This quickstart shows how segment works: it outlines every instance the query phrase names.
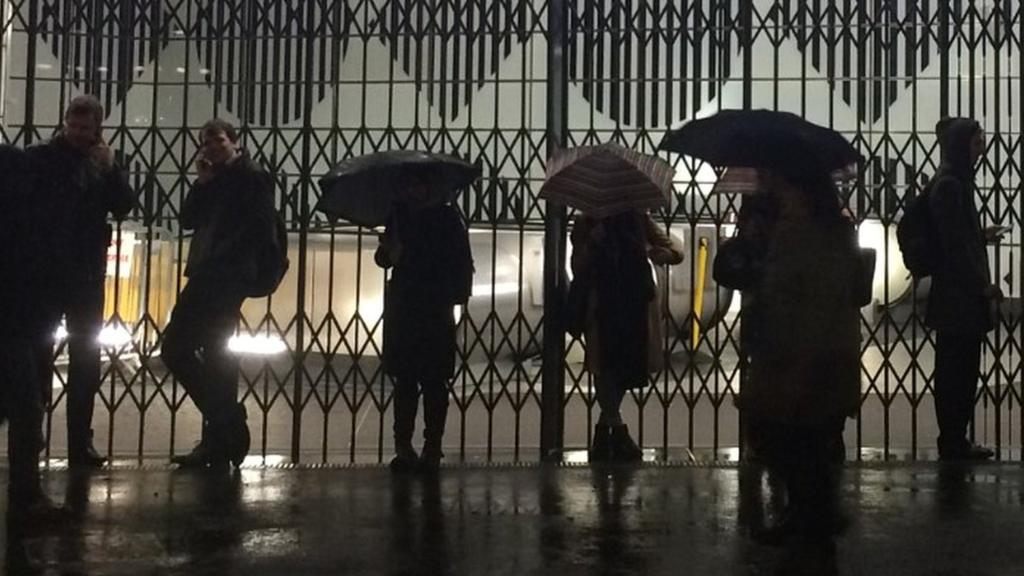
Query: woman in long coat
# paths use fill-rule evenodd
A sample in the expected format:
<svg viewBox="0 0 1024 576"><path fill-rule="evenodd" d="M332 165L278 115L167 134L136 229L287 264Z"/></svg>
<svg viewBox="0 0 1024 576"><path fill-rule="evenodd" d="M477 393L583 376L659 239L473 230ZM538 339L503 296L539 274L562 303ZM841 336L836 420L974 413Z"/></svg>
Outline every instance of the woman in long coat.
<svg viewBox="0 0 1024 576"><path fill-rule="evenodd" d="M620 414L620 406L627 390L648 385L648 373L660 369L662 362L661 307L651 265L675 265L683 261L682 249L645 213L631 211L600 219L583 216L576 219L571 236L573 251L571 263L575 282L581 282L586 296L584 336L586 347L586 367L594 377L600 414L590 451L591 460L641 460L642 452L630 436Z"/></svg>
<svg viewBox="0 0 1024 576"><path fill-rule="evenodd" d="M453 307L467 302L471 294L473 263L466 228L456 209L450 204L431 205L426 202L425 189L414 188L410 190L390 221L375 255L375 262L383 268L393 270L386 289L384 320L384 371L395 378L394 401L394 431L396 455L391 464L396 471L421 468L431 471L437 468L443 455L441 447L448 407L448 382L454 373L456 350L456 329ZM411 447L420 393L424 399L424 447L421 456Z"/></svg>
<svg viewBox="0 0 1024 576"><path fill-rule="evenodd" d="M763 274L757 286L759 327L757 344L750 353L751 376L739 398L753 435L759 436L770 466L782 476L789 499L789 514L773 533L827 538L834 531L837 515L834 488L833 448L847 418L855 415L860 401L860 337L858 289L863 271L853 224L841 214L836 190L827 173L809 168L791 173L764 173L765 186L777 199L778 211L764 259Z"/></svg>

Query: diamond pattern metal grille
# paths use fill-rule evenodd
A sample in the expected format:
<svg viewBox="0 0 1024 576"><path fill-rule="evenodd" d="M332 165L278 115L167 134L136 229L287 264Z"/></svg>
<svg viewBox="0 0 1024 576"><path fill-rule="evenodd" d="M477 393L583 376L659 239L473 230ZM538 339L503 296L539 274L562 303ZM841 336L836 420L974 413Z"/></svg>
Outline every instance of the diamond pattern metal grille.
<svg viewBox="0 0 1024 576"><path fill-rule="evenodd" d="M277 177L278 206L292 228L292 271L278 295L247 303L239 334L278 354L245 356L240 392L247 404L259 454L317 461L380 461L390 454L391 385L379 366L383 273L373 265L374 232L329 222L314 210L319 194L314 180L335 161L357 154L408 146L454 153L482 163L485 178L460 198L459 207L470 226L477 273L473 300L460 316L459 370L452 384L447 453L451 459L523 460L537 458L541 404L543 205L537 198L546 153L547 2L527 0L380 0L287 2L282 0L16 0L4 5L2 23L10 36L3 135L19 145L50 136L70 95L97 91L108 108L107 137L131 171L140 206L122 226L111 259L107 312L112 332L96 432L114 454L142 458L180 451L198 432L193 408L159 361L160 334L181 285L181 259L189 243L177 223L177 209L191 179L198 125L216 115L241 124L246 147ZM1009 241L991 253L995 275L1011 299L999 328L989 336L974 434L1017 458L1024 426L1021 413L1020 207L1024 14L1017 2L742 0L567 1L568 141L575 146L612 140L652 153L667 127L726 106L788 109L845 132L869 159L857 183L844 187L844 201L861 224L861 241L880 249L874 306L864 310L863 414L848 430L848 445L916 455L932 446L932 340L920 322L921 311L895 250L894 224L938 159L932 127L941 115L971 115L981 120L990 138L977 197L985 222L1013 225ZM693 313L703 252L711 261L719 238L729 233L742 198L709 193L719 171L673 155L678 174L675 201L657 218L687 247L684 265L658 272L664 298L666 367L627 399L626 417L645 445L675 455L734 447L740 443L734 399L740 387L738 295L705 283L700 318ZM566 359L565 446L585 447L597 413L592 380L582 366L581 343L572 342ZM50 412L51 445L59 445L65 397L60 369Z"/></svg>

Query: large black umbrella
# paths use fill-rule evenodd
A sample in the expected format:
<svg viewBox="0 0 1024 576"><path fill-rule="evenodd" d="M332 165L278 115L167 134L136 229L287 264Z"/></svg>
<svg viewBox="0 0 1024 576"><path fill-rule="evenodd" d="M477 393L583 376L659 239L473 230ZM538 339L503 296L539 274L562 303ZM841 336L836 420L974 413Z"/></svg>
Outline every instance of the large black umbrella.
<svg viewBox="0 0 1024 576"><path fill-rule="evenodd" d="M668 205L672 193L674 170L666 161L656 156L646 155L612 143L596 146L580 147L562 150L548 161L546 179L540 193L541 198L558 201L599 218L634 209L656 209Z"/></svg>
<svg viewBox="0 0 1024 576"><path fill-rule="evenodd" d="M660 149L695 157L717 166L760 167L798 166L803 164L816 163L829 171L841 170L860 161L862 157L847 139L835 131L810 122L792 113L760 110L723 110L710 117L691 121L680 128L667 133L660 144Z"/></svg>
<svg viewBox="0 0 1024 576"><path fill-rule="evenodd" d="M373 227L385 224L391 214L397 195L410 187L422 186L428 189L438 203L453 201L460 191L481 176L481 168L462 159L445 154L410 150L393 150L350 158L339 163L319 181L322 193L317 209L333 217L344 219L359 225Z"/></svg>

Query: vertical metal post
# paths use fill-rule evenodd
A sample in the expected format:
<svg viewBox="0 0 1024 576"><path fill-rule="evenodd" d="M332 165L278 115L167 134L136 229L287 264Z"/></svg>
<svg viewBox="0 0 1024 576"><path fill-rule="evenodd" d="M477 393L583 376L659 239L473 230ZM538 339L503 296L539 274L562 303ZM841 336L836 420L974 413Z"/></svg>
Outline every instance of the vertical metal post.
<svg viewBox="0 0 1024 576"><path fill-rule="evenodd" d="M304 70L302 72L303 99L301 161L301 174L299 184L299 238L297 275L296 307L298 318L295 325L296 340L293 361L295 365L293 387L291 462L299 463L301 455L302 414L305 404L304 380L306 372L301 368L306 358L306 295L307 285L308 231L310 216L309 194L311 190L313 157L312 146L312 122L315 32L315 3L311 2L307 6L304 25L303 48L306 54Z"/></svg>
<svg viewBox="0 0 1024 576"><path fill-rule="evenodd" d="M561 458L564 431L565 329L562 320L562 303L566 279L565 269L566 257L567 213L566 206L548 201L546 207L544 250L544 300L545 310L543 334L543 354L541 408L541 460L556 461ZM548 4L547 95L547 158L567 144L567 91L568 85L566 65L567 31L567 13L565 0L550 0Z"/></svg>
<svg viewBox="0 0 1024 576"><path fill-rule="evenodd" d="M949 83L950 79L949 70L950 32L950 10L949 3L945 1L938 1L938 17L939 23L938 38L940 65L939 91L940 105L940 117L945 117L949 116Z"/></svg>

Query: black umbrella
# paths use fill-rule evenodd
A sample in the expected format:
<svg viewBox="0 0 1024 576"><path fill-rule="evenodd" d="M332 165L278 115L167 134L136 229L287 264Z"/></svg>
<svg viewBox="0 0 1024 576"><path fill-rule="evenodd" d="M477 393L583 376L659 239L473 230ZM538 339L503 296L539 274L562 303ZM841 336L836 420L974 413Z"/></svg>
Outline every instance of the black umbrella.
<svg viewBox="0 0 1024 576"><path fill-rule="evenodd" d="M460 191L481 176L481 167L451 155L411 150L393 150L350 158L339 163L319 181L322 193L317 209L332 217L341 218L366 227L380 226L386 223L392 211L397 195L410 187L423 186L429 190L436 202L440 203L453 201Z"/></svg>
<svg viewBox="0 0 1024 576"><path fill-rule="evenodd" d="M689 122L680 128L667 133L658 148L698 158L716 166L764 167L795 166L815 162L828 171L840 170L860 161L862 157L847 139L835 131L810 122L792 113L766 110L723 110L710 117Z"/></svg>

